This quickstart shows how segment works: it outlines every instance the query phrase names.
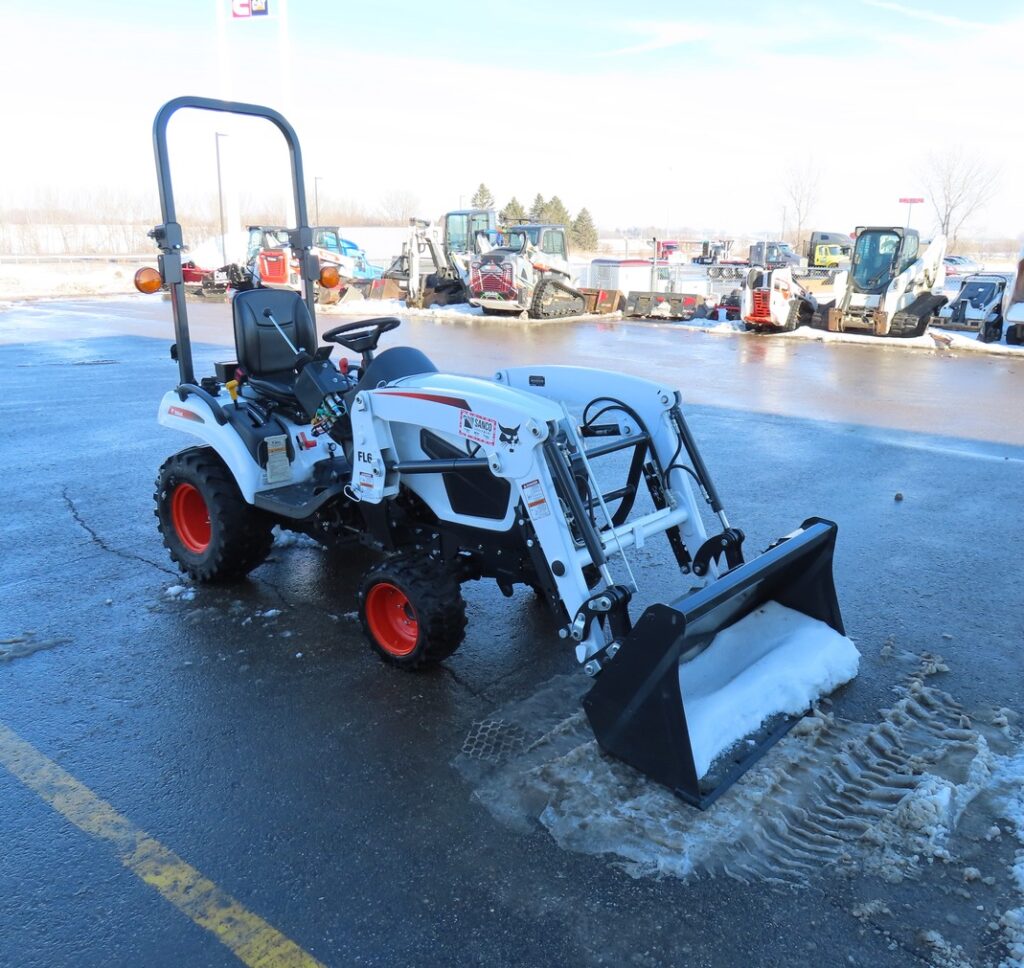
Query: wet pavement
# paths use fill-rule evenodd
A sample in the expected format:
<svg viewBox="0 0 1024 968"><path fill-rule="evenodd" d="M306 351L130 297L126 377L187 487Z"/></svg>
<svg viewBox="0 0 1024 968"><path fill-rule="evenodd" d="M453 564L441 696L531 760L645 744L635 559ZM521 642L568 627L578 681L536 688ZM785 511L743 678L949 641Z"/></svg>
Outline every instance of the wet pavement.
<svg viewBox="0 0 1024 968"><path fill-rule="evenodd" d="M166 594L179 580L161 546L152 512L152 480L163 458L188 442L155 423L156 402L176 377L167 353L168 306L143 299L35 304L0 313L4 432L0 446L0 501L5 517L0 590L0 722L325 965L921 964L933 959L928 947L889 939L856 904L876 890L867 874L857 883L824 867L809 889L716 878L633 878L609 857L563 849L542 826L503 824L473 796L474 784L454 764L474 723L533 696L576 668L549 615L521 590L511 601L479 582L466 587L470 624L467 642L444 667L415 677L385 668L370 653L351 614L366 555L297 545L276 548L270 561L237 587L199 588L191 601ZM907 653L942 652L950 668L942 684L967 708L1023 706L1024 593L1021 582L1024 362L699 333L633 324L559 324L518 330L415 320L398 332L445 368L482 373L527 360L614 367L673 381L683 392L691 424L731 514L756 549L814 513L840 522L835 576L848 629L864 655L860 677L837 699L836 712L850 722L875 723L898 678L882 655L888 641ZM0 768L0 965L236 964L229 950L140 880L103 843L83 832ZM950 927L909 881L901 888L902 918L923 930ZM194 311L194 341L223 344L230 338L226 306L200 306ZM1000 948L982 929L962 932L968 964L997 963ZM196 351L199 373L224 352L205 344ZM650 596L672 592L650 565Z"/></svg>

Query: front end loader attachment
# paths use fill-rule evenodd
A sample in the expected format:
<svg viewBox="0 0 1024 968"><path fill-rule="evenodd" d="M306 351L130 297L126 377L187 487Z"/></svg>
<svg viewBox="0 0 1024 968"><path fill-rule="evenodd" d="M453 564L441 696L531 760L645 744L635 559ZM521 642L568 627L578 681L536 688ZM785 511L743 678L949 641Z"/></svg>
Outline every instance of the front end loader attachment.
<svg viewBox="0 0 1024 968"><path fill-rule="evenodd" d="M781 539L756 559L732 569L702 589L671 604L650 605L603 668L582 703L600 747L700 809L708 807L808 711L810 706L778 713L728 743L710 765L695 746L699 733L702 744L734 734L750 709L718 709L718 721L707 722L707 703L700 708L697 683L688 697L684 686L687 664L705 652L716 636L772 603L820 622L841 636L845 634L833 579L832 565L837 525L814 517L793 534ZM752 670L745 684L747 698L763 687L753 666L766 654L757 641L740 641L738 654L750 660ZM776 667L774 688L784 695L788 684ZM830 688L856 673L856 650L844 639L853 656L853 673L841 676ZM688 700L693 704L688 721Z"/></svg>

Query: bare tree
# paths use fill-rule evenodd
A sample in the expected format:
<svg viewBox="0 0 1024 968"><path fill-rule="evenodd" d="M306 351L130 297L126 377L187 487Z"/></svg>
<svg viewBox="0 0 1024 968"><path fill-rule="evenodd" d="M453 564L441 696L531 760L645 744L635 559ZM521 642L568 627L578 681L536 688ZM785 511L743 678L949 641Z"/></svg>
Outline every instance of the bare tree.
<svg viewBox="0 0 1024 968"><path fill-rule="evenodd" d="M955 245L960 231L968 220L991 200L997 187L998 171L976 156L967 156L959 147L929 156L924 177L926 189L935 211L942 234L948 237L951 245Z"/></svg>
<svg viewBox="0 0 1024 968"><path fill-rule="evenodd" d="M795 242L798 247L801 243L803 231L817 202L819 177L817 169L809 162L801 167L790 167L783 187L789 203L788 208L795 224Z"/></svg>
<svg viewBox="0 0 1024 968"><path fill-rule="evenodd" d="M404 225L418 214L419 198L411 191L398 189L388 193L381 198L380 208L383 224Z"/></svg>

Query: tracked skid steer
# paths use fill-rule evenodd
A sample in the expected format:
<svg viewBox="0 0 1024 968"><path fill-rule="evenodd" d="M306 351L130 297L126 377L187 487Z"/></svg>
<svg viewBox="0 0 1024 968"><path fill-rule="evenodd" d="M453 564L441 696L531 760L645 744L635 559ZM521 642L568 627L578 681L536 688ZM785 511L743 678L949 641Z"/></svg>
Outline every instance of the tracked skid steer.
<svg viewBox="0 0 1024 968"><path fill-rule="evenodd" d="M546 365L503 369L488 378L447 373L414 347L377 348L381 337L401 324L395 317L359 320L319 332L312 289L319 271L311 246L298 139L285 118L265 107L181 97L158 112L154 133L163 222L151 232L160 250L159 271L139 270L139 288L170 290L179 381L159 404L159 422L197 441L166 460L157 477L155 500L160 531L171 558L195 581L241 580L267 557L274 526L366 548L366 570L358 591L360 619L369 644L386 663L410 670L445 660L459 648L467 628L462 584L488 578L509 596L517 584L532 588L553 612L552 638L573 646L577 661L594 681L582 704L600 746L697 807L709 805L824 694L856 675L856 651L845 634L831 572L837 525L814 517L747 561L743 532L731 524L684 415L680 393L667 385L613 371ZM165 138L168 120L183 108L266 117L283 133L291 154L296 225L288 237L299 262L304 292L258 288L236 294L232 306L236 354L197 382L193 366L181 269L182 231L176 220ZM634 600L669 587L666 601L637 608ZM654 551L663 555L667 576L648 578ZM347 350L332 360L333 343Z"/></svg>

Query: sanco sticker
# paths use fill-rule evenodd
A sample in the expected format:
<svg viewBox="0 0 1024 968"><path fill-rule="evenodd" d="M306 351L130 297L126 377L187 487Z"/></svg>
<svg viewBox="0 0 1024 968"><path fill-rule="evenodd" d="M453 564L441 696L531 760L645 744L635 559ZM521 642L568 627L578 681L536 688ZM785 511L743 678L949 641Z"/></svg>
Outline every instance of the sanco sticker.
<svg viewBox="0 0 1024 968"><path fill-rule="evenodd" d="M477 443L494 446L496 440L497 432L497 425L496 420L467 410L460 410L459 421L459 435Z"/></svg>
<svg viewBox="0 0 1024 968"><path fill-rule="evenodd" d="M550 515L550 508L539 479L535 479L521 485L524 502L532 520L538 520Z"/></svg>

